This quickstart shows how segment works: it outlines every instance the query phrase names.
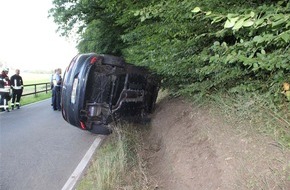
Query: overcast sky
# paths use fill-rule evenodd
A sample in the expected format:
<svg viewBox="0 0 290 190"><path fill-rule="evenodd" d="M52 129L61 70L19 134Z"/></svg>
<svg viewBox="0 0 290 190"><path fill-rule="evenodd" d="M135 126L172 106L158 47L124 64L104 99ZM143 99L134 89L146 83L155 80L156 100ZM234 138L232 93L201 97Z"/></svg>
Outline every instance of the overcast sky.
<svg viewBox="0 0 290 190"><path fill-rule="evenodd" d="M47 19L48 11L52 6L51 0L1 0L0 5L0 61L5 63L7 67L19 68L21 70L31 69L29 70L37 69L52 70L58 67L64 68L68 65L70 61L77 53L74 43L56 34L57 25L53 23L52 19Z"/></svg>

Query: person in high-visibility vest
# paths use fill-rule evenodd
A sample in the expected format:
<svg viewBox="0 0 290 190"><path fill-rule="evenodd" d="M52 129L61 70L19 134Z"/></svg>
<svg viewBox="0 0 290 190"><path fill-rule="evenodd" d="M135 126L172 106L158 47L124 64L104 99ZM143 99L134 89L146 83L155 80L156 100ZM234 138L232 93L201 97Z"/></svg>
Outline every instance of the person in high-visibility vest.
<svg viewBox="0 0 290 190"><path fill-rule="evenodd" d="M10 81L8 76L9 70L8 68L4 68L1 74L0 75L0 107L1 111L5 111L9 112L9 109L8 102L11 98L10 93Z"/></svg>
<svg viewBox="0 0 290 190"><path fill-rule="evenodd" d="M16 106L18 110L20 107L20 101L23 91L23 81L21 76L20 75L20 71L21 70L17 69L15 70L15 74L10 78L12 91L12 97L11 106L12 110L14 110L14 106ZM15 101L16 98L16 103Z"/></svg>

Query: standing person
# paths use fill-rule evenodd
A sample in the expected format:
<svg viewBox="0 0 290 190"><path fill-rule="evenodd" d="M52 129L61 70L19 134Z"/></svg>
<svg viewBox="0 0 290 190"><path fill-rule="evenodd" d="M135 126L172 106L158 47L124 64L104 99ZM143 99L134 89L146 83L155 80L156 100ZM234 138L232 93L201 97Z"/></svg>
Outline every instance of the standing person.
<svg viewBox="0 0 290 190"><path fill-rule="evenodd" d="M61 89L62 81L61 74L61 70L59 67L53 77L53 98L52 96L53 100L53 110L57 110L61 111L61 103L60 105L61 99Z"/></svg>
<svg viewBox="0 0 290 190"><path fill-rule="evenodd" d="M54 96L54 82L53 81L55 73L56 75L57 69L55 69L53 74L51 76L50 83L52 94L51 101L52 99L51 106L53 106Z"/></svg>
<svg viewBox="0 0 290 190"><path fill-rule="evenodd" d="M10 81L8 76L9 70L8 68L4 68L1 74L0 75L0 105L1 111L5 111L9 112L9 109L8 102L11 98L10 93Z"/></svg>
<svg viewBox="0 0 290 190"><path fill-rule="evenodd" d="M12 98L11 107L13 111L14 109L14 103L16 98L16 102L15 104L18 110L20 107L20 100L22 95L23 89L23 81L21 76L20 75L20 71L21 70L17 69L15 70L15 74L10 78L12 91Z"/></svg>

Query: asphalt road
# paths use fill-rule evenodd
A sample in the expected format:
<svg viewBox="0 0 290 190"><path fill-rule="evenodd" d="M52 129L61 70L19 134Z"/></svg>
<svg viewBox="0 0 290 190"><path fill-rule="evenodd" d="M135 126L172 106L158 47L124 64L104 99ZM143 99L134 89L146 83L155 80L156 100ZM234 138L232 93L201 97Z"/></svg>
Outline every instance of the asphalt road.
<svg viewBox="0 0 290 190"><path fill-rule="evenodd" d="M62 188L93 142L98 136L72 126L62 119L61 111L53 111L50 105L50 99L45 101L26 106L8 113L0 113L0 190L57 190Z"/></svg>

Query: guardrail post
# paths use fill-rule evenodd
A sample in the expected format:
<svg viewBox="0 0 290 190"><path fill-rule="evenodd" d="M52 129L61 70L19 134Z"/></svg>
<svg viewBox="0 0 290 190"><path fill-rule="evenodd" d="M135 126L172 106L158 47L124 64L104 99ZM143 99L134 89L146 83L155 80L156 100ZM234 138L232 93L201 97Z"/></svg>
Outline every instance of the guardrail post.
<svg viewBox="0 0 290 190"><path fill-rule="evenodd" d="M37 93L36 88L36 83L34 86L34 95L36 98L36 91Z"/></svg>

